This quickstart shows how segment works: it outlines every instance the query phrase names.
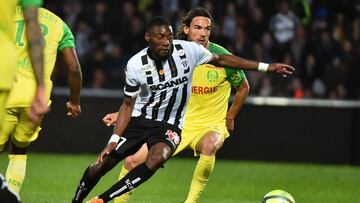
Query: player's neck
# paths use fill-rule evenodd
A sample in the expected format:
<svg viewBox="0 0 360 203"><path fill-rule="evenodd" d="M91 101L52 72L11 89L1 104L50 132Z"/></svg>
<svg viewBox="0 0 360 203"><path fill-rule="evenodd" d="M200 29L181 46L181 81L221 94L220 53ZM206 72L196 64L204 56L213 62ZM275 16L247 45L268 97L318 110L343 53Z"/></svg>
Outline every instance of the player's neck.
<svg viewBox="0 0 360 203"><path fill-rule="evenodd" d="M210 45L210 41L207 41L204 46L206 49L209 49Z"/></svg>

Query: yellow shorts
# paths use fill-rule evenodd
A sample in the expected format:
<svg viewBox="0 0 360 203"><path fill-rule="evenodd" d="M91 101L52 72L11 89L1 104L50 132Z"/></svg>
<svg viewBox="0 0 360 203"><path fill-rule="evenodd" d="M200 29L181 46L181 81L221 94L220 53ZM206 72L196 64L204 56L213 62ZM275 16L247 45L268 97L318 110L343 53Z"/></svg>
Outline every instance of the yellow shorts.
<svg viewBox="0 0 360 203"><path fill-rule="evenodd" d="M230 135L228 131L226 126L222 125L199 128L189 127L185 126L182 130L181 136L181 140L180 144L177 148L173 156L177 154L187 148L191 148L194 152L194 156L199 156L199 152L197 152L196 147L197 144L202 137L207 133L213 131L220 133L223 137L223 142Z"/></svg>
<svg viewBox="0 0 360 203"><path fill-rule="evenodd" d="M9 90L0 90L0 133L1 131L1 124L3 120L3 117L5 113L5 108L7 99L9 94Z"/></svg>
<svg viewBox="0 0 360 203"><path fill-rule="evenodd" d="M41 126L32 127L32 123L28 116L27 112L30 108L18 107L12 108L6 108L4 118L2 125L2 132L0 132L0 151L2 151L7 141L11 138L12 143L18 147L23 148L28 147L30 143L37 139L39 131L41 130Z"/></svg>

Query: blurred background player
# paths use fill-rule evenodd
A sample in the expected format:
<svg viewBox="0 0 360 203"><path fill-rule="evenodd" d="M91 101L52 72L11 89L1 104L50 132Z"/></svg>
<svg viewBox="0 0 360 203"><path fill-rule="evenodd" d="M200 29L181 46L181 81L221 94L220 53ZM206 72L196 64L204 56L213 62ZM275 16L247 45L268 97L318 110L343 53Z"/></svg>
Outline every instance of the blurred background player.
<svg viewBox="0 0 360 203"><path fill-rule="evenodd" d="M200 156L195 170L186 203L196 202L206 185L215 165L215 157L216 153L222 146L225 139L229 136L229 131L234 130L234 119L244 102L249 92L249 84L243 71L219 67L215 67L209 64L204 64L195 69L192 82L192 92L187 107L185 115L185 125L182 131L182 140L174 155L187 148L191 148L194 152L194 156ZM194 41L202 45L214 53L221 54L231 54L227 50L220 46L209 41L212 24L212 17L204 8L195 8L188 13L182 21L182 25L179 29L176 38L184 40ZM147 148L145 144L138 153L125 159L125 163L120 173L119 180L130 170L145 160L147 153ZM103 120L107 124L111 125L116 119L118 113L106 115ZM232 84L237 90L232 104L228 112L227 111ZM127 202L129 198L129 193L115 199L115 203L120 203Z"/></svg>
<svg viewBox="0 0 360 203"><path fill-rule="evenodd" d="M6 105L4 119L0 136L0 152L4 149L6 143L9 141L9 162L6 174L6 178L11 189L17 193L19 193L21 187L24 179L26 170L27 150L31 142L37 139L40 129L40 121L34 125L26 112L30 107L34 92L36 87L36 83L29 59L29 55L26 49L28 42L24 36L25 26L25 22L23 16L23 9L17 6L14 21L16 25L15 36L14 40L18 57L17 63L16 80L10 94ZM46 100L50 106L50 95L52 88L52 82L50 78L54 67L58 50L62 53L66 66L67 64L70 90L70 101L65 104L68 110L67 115L74 118L78 117L81 113L80 102L80 91L82 83L82 77L81 70L74 47L74 37L67 25L57 16L44 8L39 8L39 22L42 28L42 34L45 40L44 56L45 56L44 76Z"/></svg>
<svg viewBox="0 0 360 203"><path fill-rule="evenodd" d="M4 111L7 99L15 78L16 64L16 51L13 43L14 35L14 26L13 19L14 21L15 8L19 2L24 9L24 17L27 28L25 33L28 39L29 57L30 55L32 67L34 71L37 86L35 96L32 102L31 111L28 113L35 123L42 115L47 112L47 102L45 99L45 91L43 77L43 47L42 43L41 30L37 19L38 15L37 7L42 4L42 0L21 0L20 2L17 0L9 0L7 1L2 1L0 8L0 44L1 42L0 51L0 134L2 131L1 127L3 121ZM19 198L14 196L3 182L3 178L1 178L0 196L2 201L13 202L19 202Z"/></svg>

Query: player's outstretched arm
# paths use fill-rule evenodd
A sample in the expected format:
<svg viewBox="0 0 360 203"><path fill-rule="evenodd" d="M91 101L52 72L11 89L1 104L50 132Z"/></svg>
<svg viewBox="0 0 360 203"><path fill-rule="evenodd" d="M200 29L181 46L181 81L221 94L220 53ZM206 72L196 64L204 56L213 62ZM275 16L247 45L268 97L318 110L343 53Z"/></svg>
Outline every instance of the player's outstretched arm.
<svg viewBox="0 0 360 203"><path fill-rule="evenodd" d="M210 63L216 65L216 66L234 68L234 69L251 70L265 72L274 72L283 76L283 77L287 77L287 75L291 75L295 70L296 69L291 66L286 64L278 63L274 63L268 64L260 62L257 62L241 58L233 55L223 54L213 54L213 57Z"/></svg>
<svg viewBox="0 0 360 203"><path fill-rule="evenodd" d="M62 49L62 51L64 61L67 67L69 84L70 90L70 100L71 101L67 102L66 106L68 110L67 115L74 118L78 117L81 113L80 98L80 93L82 85L82 73L80 63L79 63L75 48L69 47Z"/></svg>
<svg viewBox="0 0 360 203"><path fill-rule="evenodd" d="M98 163L102 162L103 158L109 154L114 150L115 150L121 138L121 136L125 130L127 126L130 121L136 98L125 96L124 100L119 110L116 122L113 133L113 135L111 136L107 146L104 149L98 157L97 162Z"/></svg>
<svg viewBox="0 0 360 203"><path fill-rule="evenodd" d="M36 93L31 106L29 113L29 117L32 121L36 123L40 121L42 117L42 115L49 111L48 104L45 96L44 75L43 76L44 68L43 45L43 38L41 34L41 29L38 20L38 6L27 6L23 8L24 17L26 28L26 35L28 42L29 54L37 85Z"/></svg>

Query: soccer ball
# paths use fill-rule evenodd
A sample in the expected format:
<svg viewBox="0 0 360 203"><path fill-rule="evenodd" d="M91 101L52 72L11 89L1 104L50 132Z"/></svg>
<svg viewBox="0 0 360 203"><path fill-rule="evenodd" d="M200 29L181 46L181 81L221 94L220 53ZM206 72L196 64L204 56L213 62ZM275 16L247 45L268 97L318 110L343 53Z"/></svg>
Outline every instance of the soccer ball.
<svg viewBox="0 0 360 203"><path fill-rule="evenodd" d="M295 203L295 201L293 197L287 192L282 190L274 190L272 191L271 191L264 196L262 203Z"/></svg>

